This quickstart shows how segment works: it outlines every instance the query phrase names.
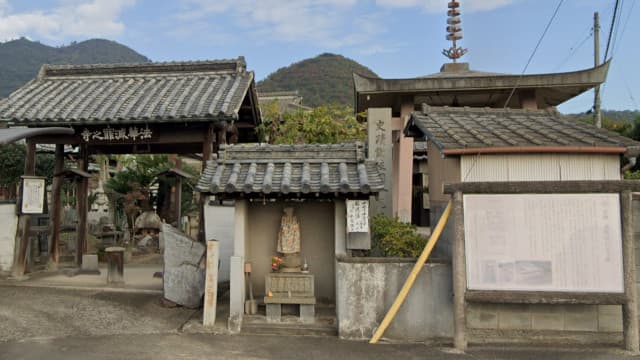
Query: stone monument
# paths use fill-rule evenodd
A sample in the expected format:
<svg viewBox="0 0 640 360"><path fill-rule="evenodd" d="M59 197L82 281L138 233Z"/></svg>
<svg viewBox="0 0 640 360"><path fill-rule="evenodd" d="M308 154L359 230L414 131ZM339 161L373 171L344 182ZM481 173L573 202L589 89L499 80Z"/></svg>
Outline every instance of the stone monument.
<svg viewBox="0 0 640 360"><path fill-rule="evenodd" d="M300 241L300 225L292 207L285 207L281 222L277 240L277 251L283 255L283 261L281 269L282 272L301 272Z"/></svg>

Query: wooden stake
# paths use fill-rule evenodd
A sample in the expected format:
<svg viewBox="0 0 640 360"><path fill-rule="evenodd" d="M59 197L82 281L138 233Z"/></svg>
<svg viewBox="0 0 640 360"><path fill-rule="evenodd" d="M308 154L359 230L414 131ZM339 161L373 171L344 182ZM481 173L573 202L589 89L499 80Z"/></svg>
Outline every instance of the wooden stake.
<svg viewBox="0 0 640 360"><path fill-rule="evenodd" d="M203 327L211 327L215 326L217 306L217 293L218 273L219 251L219 241L215 240L207 240L206 265L206 274L204 299L203 320Z"/></svg>

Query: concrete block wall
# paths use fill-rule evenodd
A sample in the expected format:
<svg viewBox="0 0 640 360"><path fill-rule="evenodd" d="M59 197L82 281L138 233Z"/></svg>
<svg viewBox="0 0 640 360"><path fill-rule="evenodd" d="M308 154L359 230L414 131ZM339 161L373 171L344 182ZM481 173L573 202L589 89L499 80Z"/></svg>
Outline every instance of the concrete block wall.
<svg viewBox="0 0 640 360"><path fill-rule="evenodd" d="M382 320L399 292L414 265L412 259L370 258L338 258L336 272L336 312L340 338L351 340L368 340ZM453 335L453 324L451 264L427 263L419 274L413 288L391 324L383 336L385 340L404 342L449 342Z"/></svg>
<svg viewBox="0 0 640 360"><path fill-rule="evenodd" d="M622 309L620 305L555 305L483 304L469 303L467 310L467 326L472 329L513 330L532 330L543 331L547 330L558 331L609 332L622 332Z"/></svg>
<svg viewBox="0 0 640 360"><path fill-rule="evenodd" d="M18 219L15 213L16 209L16 204L13 202L7 202L3 203L0 203L0 228L4 230L0 234L0 272L10 272L13 263L14 255L15 239L17 228Z"/></svg>

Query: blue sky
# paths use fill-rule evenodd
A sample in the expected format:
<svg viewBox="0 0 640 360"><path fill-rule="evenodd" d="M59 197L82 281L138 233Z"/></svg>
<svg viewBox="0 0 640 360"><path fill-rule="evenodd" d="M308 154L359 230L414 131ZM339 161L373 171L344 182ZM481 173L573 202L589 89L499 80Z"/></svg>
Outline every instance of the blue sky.
<svg viewBox="0 0 640 360"><path fill-rule="evenodd" d="M98 37L117 40L155 61L221 59L245 55L249 69L254 71L258 80L281 67L325 52L338 53L358 61L385 78L409 78L437 72L446 59L439 52L450 45L445 39L447 0L102 0L0 0L0 42L22 36L56 46ZM557 5L559 0L461 0L463 37L461 44L470 50L463 59L475 70L520 74ZM579 70L593 65L593 40L590 36L594 12L599 11L601 20L601 51L604 55L615 0L564 0L559 12L526 72L530 74ZM603 93L603 109L638 109L640 101L640 71L636 64L640 59L640 47L637 39L640 34L640 6L633 5L639 0L623 1L622 14L613 51L613 61ZM592 106L593 96L590 92L560 106L562 112L585 112Z"/></svg>

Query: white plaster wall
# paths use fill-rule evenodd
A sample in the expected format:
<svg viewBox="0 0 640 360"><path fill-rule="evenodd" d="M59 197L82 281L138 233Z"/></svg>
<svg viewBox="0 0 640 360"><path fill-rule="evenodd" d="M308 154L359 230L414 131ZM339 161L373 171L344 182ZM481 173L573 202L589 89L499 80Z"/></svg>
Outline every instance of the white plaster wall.
<svg viewBox="0 0 640 360"><path fill-rule="evenodd" d="M616 154L610 155L604 154L484 154L482 155L471 155L461 156L460 173L463 182L482 181L555 181L578 180L620 180L620 157Z"/></svg>
<svg viewBox="0 0 640 360"><path fill-rule="evenodd" d="M0 227L3 231L0 232L0 272L10 271L13 263L14 255L15 239L17 228L18 219L15 213L15 209L16 205L13 203L9 203L5 204L0 204Z"/></svg>
<svg viewBox="0 0 640 360"><path fill-rule="evenodd" d="M230 281L230 258L233 254L234 248L234 206L212 205L205 205L204 211L205 217L205 234L206 240L210 240L214 239L219 241L219 259L220 263L218 275L218 282Z"/></svg>

